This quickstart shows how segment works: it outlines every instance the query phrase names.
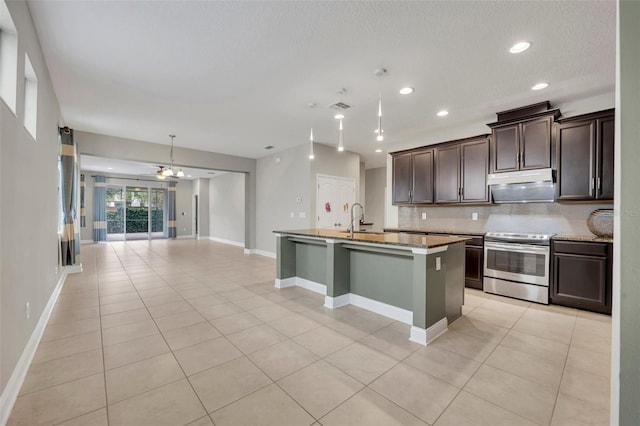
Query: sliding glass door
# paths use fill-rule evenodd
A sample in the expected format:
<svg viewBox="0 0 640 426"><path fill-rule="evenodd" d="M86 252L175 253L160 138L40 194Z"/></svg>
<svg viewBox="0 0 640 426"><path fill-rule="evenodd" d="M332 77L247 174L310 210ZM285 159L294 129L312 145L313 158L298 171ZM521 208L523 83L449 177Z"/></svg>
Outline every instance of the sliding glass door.
<svg viewBox="0 0 640 426"><path fill-rule="evenodd" d="M125 232L125 192L123 187L106 187L106 207L107 229L107 241L115 241L124 240Z"/></svg>
<svg viewBox="0 0 640 426"><path fill-rule="evenodd" d="M125 213L126 217L125 239L129 240L142 239L149 239L149 188L142 188L126 187L126 200L127 208Z"/></svg>
<svg viewBox="0 0 640 426"><path fill-rule="evenodd" d="M165 196L166 189L159 188L121 187L111 186L106 188L107 214L107 241L134 240L156 238L164 238L166 229Z"/></svg>

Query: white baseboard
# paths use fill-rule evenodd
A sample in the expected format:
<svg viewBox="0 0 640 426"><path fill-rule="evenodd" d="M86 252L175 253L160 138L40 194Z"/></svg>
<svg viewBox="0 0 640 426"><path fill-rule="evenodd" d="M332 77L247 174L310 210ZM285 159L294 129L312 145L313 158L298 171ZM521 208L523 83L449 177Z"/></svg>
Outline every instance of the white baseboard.
<svg viewBox="0 0 640 426"><path fill-rule="evenodd" d="M244 242L241 242L214 237L211 236L207 238L209 239L209 240L221 243L235 246L244 248Z"/></svg>
<svg viewBox="0 0 640 426"><path fill-rule="evenodd" d="M446 316L431 326L426 329L426 343L427 345L448 330L448 322Z"/></svg>
<svg viewBox="0 0 640 426"><path fill-rule="evenodd" d="M342 295L335 297L325 296L325 301L324 306L330 309L335 309L350 304L351 298L350 299L351 294L350 293Z"/></svg>
<svg viewBox="0 0 640 426"><path fill-rule="evenodd" d="M427 336L426 329L423 329L419 327L412 326L410 330L410 335L409 340L424 346L426 346L427 342Z"/></svg>
<svg viewBox="0 0 640 426"><path fill-rule="evenodd" d="M351 293L350 296L350 303L356 306L376 313L395 320L409 325L413 324L413 312L408 310L391 305L355 294Z"/></svg>
<svg viewBox="0 0 640 426"><path fill-rule="evenodd" d="M326 285L311 281L300 277L296 277L296 285L298 286L322 295L326 295Z"/></svg>
<svg viewBox="0 0 640 426"><path fill-rule="evenodd" d="M84 244L93 244L94 242L94 240L81 240L81 245Z"/></svg>
<svg viewBox="0 0 640 426"><path fill-rule="evenodd" d="M277 257L275 252L271 252L262 250L254 249L246 249L245 247L244 254L253 255L253 254L271 258L275 259Z"/></svg>
<svg viewBox="0 0 640 426"><path fill-rule="evenodd" d="M192 235L179 235L181 236L176 236L175 239L195 239L196 237Z"/></svg>
<svg viewBox="0 0 640 426"><path fill-rule="evenodd" d="M296 285L296 277L289 277L291 278L279 279L275 278L275 285L273 285L277 288L284 288L291 287Z"/></svg>
<svg viewBox="0 0 640 426"><path fill-rule="evenodd" d="M53 309L56 303L69 271L68 267L65 267L40 317L10 377L4 390L0 396L0 426L7 423L9 416L18 396L29 368L41 339L45 330Z"/></svg>

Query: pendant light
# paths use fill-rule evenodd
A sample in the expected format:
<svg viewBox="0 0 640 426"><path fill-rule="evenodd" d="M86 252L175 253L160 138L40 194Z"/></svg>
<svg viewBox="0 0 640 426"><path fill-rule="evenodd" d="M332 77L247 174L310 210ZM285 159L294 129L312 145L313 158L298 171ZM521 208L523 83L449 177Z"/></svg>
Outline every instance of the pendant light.
<svg viewBox="0 0 640 426"><path fill-rule="evenodd" d="M171 134L168 136L171 138L170 159L170 167L166 168L162 171L162 175L165 177L170 177L175 175L177 177L184 177L184 173L182 169L181 168L175 172L174 167L174 160L173 155L174 145L174 141L175 135Z"/></svg>
<svg viewBox="0 0 640 426"><path fill-rule="evenodd" d="M310 136L310 144L309 159L312 160L315 158L314 153L314 149L313 143L314 145L313 138L313 130L311 127Z"/></svg>
<svg viewBox="0 0 640 426"><path fill-rule="evenodd" d="M380 90L379 94L378 113L378 125L376 131L376 135L377 133L376 140L381 143L384 139L383 135L384 131L382 127L382 96ZM381 77L385 76L388 72L386 68L379 68L373 71L376 77Z"/></svg>
<svg viewBox="0 0 640 426"><path fill-rule="evenodd" d="M339 119L339 137L338 148L337 148L340 152L344 151L343 131L343 120L341 119Z"/></svg>
<svg viewBox="0 0 640 426"><path fill-rule="evenodd" d="M378 142L382 142L384 138L382 132L383 134L382 123L382 107L381 94L380 92L379 98L378 119L378 123L377 132L376 130L377 135L376 139Z"/></svg>

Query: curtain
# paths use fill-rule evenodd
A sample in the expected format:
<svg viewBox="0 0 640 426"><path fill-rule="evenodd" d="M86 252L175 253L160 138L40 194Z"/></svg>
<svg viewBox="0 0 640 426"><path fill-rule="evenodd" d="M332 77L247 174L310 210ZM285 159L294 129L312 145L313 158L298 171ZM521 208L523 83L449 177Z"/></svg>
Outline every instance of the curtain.
<svg viewBox="0 0 640 426"><path fill-rule="evenodd" d="M106 211L106 180L104 176L95 176L94 191L94 220L93 224L94 234L94 242L106 241L107 230Z"/></svg>
<svg viewBox="0 0 640 426"><path fill-rule="evenodd" d="M86 222L85 201L85 174L80 174L80 227L86 227Z"/></svg>
<svg viewBox="0 0 640 426"><path fill-rule="evenodd" d="M176 182L171 180L168 184L168 238L176 238L177 233L176 230Z"/></svg>
<svg viewBox="0 0 640 426"><path fill-rule="evenodd" d="M61 176L62 183L61 188L61 193L63 224L63 230L61 238L62 266L74 265L79 247L76 247L76 237L75 224L77 205L77 157L76 148L73 136L73 130L66 127L59 129Z"/></svg>

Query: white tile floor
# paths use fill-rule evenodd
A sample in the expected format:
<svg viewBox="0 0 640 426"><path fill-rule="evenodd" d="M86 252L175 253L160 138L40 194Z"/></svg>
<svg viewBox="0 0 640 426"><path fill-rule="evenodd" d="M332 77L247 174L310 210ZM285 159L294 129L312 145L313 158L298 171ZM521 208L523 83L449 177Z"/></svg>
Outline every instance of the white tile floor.
<svg viewBox="0 0 640 426"><path fill-rule="evenodd" d="M245 255L241 249L208 241L184 240L153 240L82 246L83 273L69 275L8 423L12 425L308 425L589 425L608 425L609 405L610 317L553 306L543 306L467 290L462 318L453 323L446 333L426 348L408 341L408 326L351 306L332 311L322 307L324 297L299 288L274 289L275 261L269 258Z"/></svg>

